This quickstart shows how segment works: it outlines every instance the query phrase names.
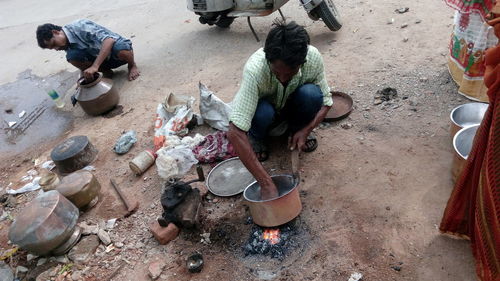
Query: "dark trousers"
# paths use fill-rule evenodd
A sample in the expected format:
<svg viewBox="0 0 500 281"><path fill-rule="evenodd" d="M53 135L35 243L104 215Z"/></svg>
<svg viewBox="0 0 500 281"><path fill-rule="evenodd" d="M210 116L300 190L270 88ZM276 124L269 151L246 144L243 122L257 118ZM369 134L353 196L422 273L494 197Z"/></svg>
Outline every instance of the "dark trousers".
<svg viewBox="0 0 500 281"><path fill-rule="evenodd" d="M267 136L269 131L274 124L284 121L288 121L288 131L292 134L303 128L313 120L323 105L323 94L318 86L313 84L304 84L296 89L289 97L283 109L278 113L272 104L265 99L259 100L252 122L252 123L249 133L255 140L262 140Z"/></svg>

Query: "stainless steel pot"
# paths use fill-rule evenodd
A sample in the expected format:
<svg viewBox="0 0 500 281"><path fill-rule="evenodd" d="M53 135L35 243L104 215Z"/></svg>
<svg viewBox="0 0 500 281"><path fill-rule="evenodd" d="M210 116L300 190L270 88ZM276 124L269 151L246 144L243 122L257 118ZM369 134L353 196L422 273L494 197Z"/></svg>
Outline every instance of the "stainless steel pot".
<svg viewBox="0 0 500 281"><path fill-rule="evenodd" d="M286 223L292 220L299 215L302 209L302 206L298 190L298 186L299 180L291 175L275 175L271 177L278 189L279 197L274 199L266 200L261 200L260 191L260 186L257 182L253 182L244 190L243 194L249 205L251 215L255 224L265 227L275 227Z"/></svg>
<svg viewBox="0 0 500 281"><path fill-rule="evenodd" d="M485 103L474 102L460 105L453 109L450 114L451 125L450 130L451 137L453 138L460 129L474 125L480 124L487 109L489 105Z"/></svg>
<svg viewBox="0 0 500 281"><path fill-rule="evenodd" d="M458 131L455 135L453 139L453 146L455 151L452 165L452 178L454 182L458 179L467 161L468 156L472 149L473 141L479 125L473 125L475 126L470 126L462 129Z"/></svg>
<svg viewBox="0 0 500 281"><path fill-rule="evenodd" d="M95 80L89 83L86 83L83 77L78 80L79 91L75 97L82 108L87 114L95 116L99 115L111 110L118 104L119 100L118 92L114 86L113 88L113 80L103 77L102 73L97 73Z"/></svg>

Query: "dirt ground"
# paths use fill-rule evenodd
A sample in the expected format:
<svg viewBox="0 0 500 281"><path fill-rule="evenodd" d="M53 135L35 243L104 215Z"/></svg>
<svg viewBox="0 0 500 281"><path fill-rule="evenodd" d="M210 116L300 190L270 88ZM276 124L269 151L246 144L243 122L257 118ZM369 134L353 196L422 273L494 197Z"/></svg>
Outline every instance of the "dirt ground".
<svg viewBox="0 0 500 281"><path fill-rule="evenodd" d="M469 242L450 239L439 234L438 227L446 203L453 186L450 172L453 153L449 131L449 113L452 108L468 101L459 95L445 65L453 12L440 1L425 0L409 1L335 1L343 17L343 28L338 32L332 33L320 22L312 22L296 1L288 2L283 10L286 17L305 26L311 37L311 42L323 55L328 79L332 89L348 93L355 100L355 109L347 119L322 126L316 130L320 144L315 153L301 155L302 181L300 188L304 207L299 219L300 243L283 261L244 256L242 246L250 234L250 225L245 224L249 214L242 197L222 198L216 204L204 200L205 218L201 229L193 233L183 231L179 238L165 246L160 246L148 231L148 224L162 213L159 201L162 185L154 167L138 178L129 171L128 161L143 148L152 148L153 122L156 106L170 92L198 97L198 81L204 83L226 101L230 101L238 88L244 61L263 44L255 41L244 19L237 19L228 31L199 24L195 15L187 11L183 1L90 1L77 5L59 1L22 1L6 0L0 2L0 36L8 39L1 46L0 87L4 89L20 80L17 75L31 69L32 75L42 77L75 70L64 61L64 53L38 49L34 35L36 25L48 22L63 24L85 16L131 39L142 76L135 82L126 81L126 67L116 73L123 113L112 118L86 116L81 108L67 105L60 111L71 123L70 128L49 138L37 139L37 132L27 129L25 137L34 141L30 147L17 151L15 145L5 144L0 157L0 186L3 193L10 182L16 183L32 167L35 159L48 159L52 146L68 136L87 135L99 150L95 173L102 185L102 200L90 211L82 214L80 220L94 223L123 215L122 206L108 183L114 177L129 195L141 200L138 214L120 221L111 232L111 240L125 245L108 253L100 252L87 264L74 266L71 270L80 272L86 280L149 280L147 269L151 262L158 260L167 263L160 280L347 280L352 273L361 272L364 280L476 280ZM119 157L110 149L124 130L137 130L139 141L128 154ZM201 251L206 263L201 273L191 275L185 268L185 257L193 251ZM397 89L398 97L389 103L374 106L374 94L385 86ZM269 169L287 169L288 155L277 147L265 167ZM20 93L15 101L0 95L0 111L22 104L32 97L30 93ZM252 20L260 38L264 39L275 14ZM37 193L17 196L17 206L7 209L14 217ZM9 219L0 223L0 248L9 249L7 234ZM25 253L21 252L13 260L13 265L21 264L33 269L35 264L26 262ZM200 244L199 233L211 232L212 244ZM393 10L409 6L409 13L397 14ZM186 179L196 177L193 171Z"/></svg>

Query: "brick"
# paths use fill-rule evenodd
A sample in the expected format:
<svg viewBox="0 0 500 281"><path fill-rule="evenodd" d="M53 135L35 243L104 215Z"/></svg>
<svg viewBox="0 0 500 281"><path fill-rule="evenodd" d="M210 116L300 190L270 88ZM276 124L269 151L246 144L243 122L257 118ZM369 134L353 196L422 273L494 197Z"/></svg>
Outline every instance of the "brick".
<svg viewBox="0 0 500 281"><path fill-rule="evenodd" d="M180 230L175 224L171 223L169 223L167 227L161 227L157 221L154 221L150 226L150 230L155 238L160 244L164 245L173 240L177 237L180 231Z"/></svg>

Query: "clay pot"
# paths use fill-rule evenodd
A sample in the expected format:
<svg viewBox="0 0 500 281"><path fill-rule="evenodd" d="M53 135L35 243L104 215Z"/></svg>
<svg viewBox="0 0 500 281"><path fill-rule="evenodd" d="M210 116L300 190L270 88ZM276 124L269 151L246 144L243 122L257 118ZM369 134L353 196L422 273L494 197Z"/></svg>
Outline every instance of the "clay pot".
<svg viewBox="0 0 500 281"><path fill-rule="evenodd" d="M87 83L83 77L78 80L79 91L75 97L82 108L87 114L95 116L100 115L109 111L117 105L119 101L119 94L115 87L113 87L113 80L103 77L102 73L97 73L96 78L94 81Z"/></svg>
<svg viewBox="0 0 500 281"><path fill-rule="evenodd" d="M100 184L97 180L95 176L90 172L85 170L81 170L74 172L63 178L59 184L56 188L59 192L73 203L77 207L81 209L87 209L91 207L97 203L98 199L98 195L101 188Z"/></svg>
<svg viewBox="0 0 500 281"><path fill-rule="evenodd" d="M12 243L17 245L21 248L30 252L36 255L46 255L56 250L57 254L67 252L77 241L80 236L74 233L78 234L79 230L76 225L79 216L79 212L78 208L56 190L51 190L38 196L29 203L18 215L10 227L8 236Z"/></svg>
<svg viewBox="0 0 500 281"><path fill-rule="evenodd" d="M298 190L298 180L294 177L290 175L276 175L271 177L278 189L279 197L271 200L261 200L260 193L260 185L256 182L252 183L245 189L243 194L248 203L251 215L255 224L265 227L275 227L286 223L292 220L299 215L302 209L302 206Z"/></svg>

